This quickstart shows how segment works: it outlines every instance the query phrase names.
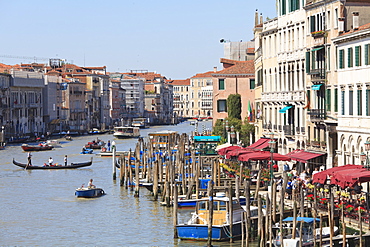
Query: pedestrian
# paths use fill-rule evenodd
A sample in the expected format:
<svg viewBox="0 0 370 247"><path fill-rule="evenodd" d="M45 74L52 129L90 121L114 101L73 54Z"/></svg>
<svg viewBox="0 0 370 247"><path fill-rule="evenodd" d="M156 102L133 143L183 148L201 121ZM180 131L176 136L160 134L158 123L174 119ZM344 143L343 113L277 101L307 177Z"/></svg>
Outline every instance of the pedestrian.
<svg viewBox="0 0 370 247"><path fill-rule="evenodd" d="M67 166L67 155L65 155L64 160L64 165Z"/></svg>
<svg viewBox="0 0 370 247"><path fill-rule="evenodd" d="M49 166L52 166L53 164L53 160L51 156L48 161L49 162Z"/></svg>
<svg viewBox="0 0 370 247"><path fill-rule="evenodd" d="M109 139L107 143L108 151L109 152L110 152L111 144Z"/></svg>
<svg viewBox="0 0 370 247"><path fill-rule="evenodd" d="M27 166L33 165L31 163L31 158L32 156L30 152L29 151L27 157L28 161Z"/></svg>

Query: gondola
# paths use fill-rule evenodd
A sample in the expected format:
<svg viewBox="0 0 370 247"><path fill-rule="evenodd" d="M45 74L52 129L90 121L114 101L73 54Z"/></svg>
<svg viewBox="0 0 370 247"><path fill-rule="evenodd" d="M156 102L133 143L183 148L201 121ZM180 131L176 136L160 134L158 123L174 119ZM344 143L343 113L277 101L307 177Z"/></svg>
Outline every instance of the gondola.
<svg viewBox="0 0 370 247"><path fill-rule="evenodd" d="M51 150L55 147L48 145L34 145L22 144L21 148L25 151L27 152L30 151L42 151Z"/></svg>
<svg viewBox="0 0 370 247"><path fill-rule="evenodd" d="M14 160L14 157L13 159L13 164L22 168L29 169L73 169L83 167L91 166L92 164L92 157L90 161L86 162L76 163L72 163L66 166L62 165L63 164L51 166L42 166L28 165L27 167L27 164L20 163Z"/></svg>

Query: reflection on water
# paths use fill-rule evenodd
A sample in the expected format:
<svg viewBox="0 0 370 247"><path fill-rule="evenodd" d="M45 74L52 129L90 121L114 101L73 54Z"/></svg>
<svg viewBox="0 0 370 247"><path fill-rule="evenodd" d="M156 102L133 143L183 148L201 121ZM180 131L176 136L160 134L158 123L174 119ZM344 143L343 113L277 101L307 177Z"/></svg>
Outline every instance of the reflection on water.
<svg viewBox="0 0 370 247"><path fill-rule="evenodd" d="M91 167L72 170L25 170L12 165L12 159L25 163L27 159L27 153L22 151L20 145L7 146L5 150L0 151L2 155L0 166L0 189L1 197L0 210L1 214L0 221L0 245L5 246L145 246L206 246L205 242L181 241L173 239L172 208L161 207L158 201L154 201L147 190L141 189L139 198L135 198L132 191L119 186L119 181L112 181L112 158L99 157L94 154L88 155L79 154L83 145L94 138L98 137L104 141L113 140L113 135L100 135L98 136L86 136L73 138L73 142L62 140L62 148L57 148L51 151L34 152L32 159L33 164L42 165L51 157L58 163L63 163L63 157L67 153L69 162L81 162L86 161L93 157L93 163ZM88 182L90 178L94 178L94 184L104 189L106 193L103 197L91 199L76 198L74 194L75 189ZM176 126L163 126L146 129L141 131L142 136L146 136L148 132L164 130L175 130L180 133L193 131L194 127L187 123L182 123ZM125 140L115 140L118 152L135 148L136 139L127 139ZM240 246L240 242L231 245L228 243L216 244L213 246ZM189 217L190 212L183 211L179 217L184 219ZM211 122L200 122L206 124L206 128L211 127Z"/></svg>

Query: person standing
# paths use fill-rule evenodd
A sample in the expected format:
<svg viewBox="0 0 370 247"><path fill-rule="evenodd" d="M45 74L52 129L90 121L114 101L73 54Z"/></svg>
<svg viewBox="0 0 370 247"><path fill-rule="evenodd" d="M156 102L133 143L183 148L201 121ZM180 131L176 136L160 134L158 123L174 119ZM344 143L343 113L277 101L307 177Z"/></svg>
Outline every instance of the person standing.
<svg viewBox="0 0 370 247"><path fill-rule="evenodd" d="M48 163L49 161L49 166L52 166L53 165L53 161L52 157L50 157Z"/></svg>
<svg viewBox="0 0 370 247"><path fill-rule="evenodd" d="M31 163L31 158L32 156L30 152L29 151L27 157L28 161L27 166L33 165Z"/></svg>
<svg viewBox="0 0 370 247"><path fill-rule="evenodd" d="M64 165L67 166L67 155L65 155L64 160Z"/></svg>
<svg viewBox="0 0 370 247"><path fill-rule="evenodd" d="M107 143L108 152L110 152L111 144L109 139Z"/></svg>

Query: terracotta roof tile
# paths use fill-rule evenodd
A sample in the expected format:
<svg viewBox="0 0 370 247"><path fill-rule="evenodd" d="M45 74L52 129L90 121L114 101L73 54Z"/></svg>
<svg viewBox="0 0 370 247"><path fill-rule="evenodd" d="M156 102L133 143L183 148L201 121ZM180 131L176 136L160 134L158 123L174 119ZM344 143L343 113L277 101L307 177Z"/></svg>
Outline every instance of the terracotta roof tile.
<svg viewBox="0 0 370 247"><path fill-rule="evenodd" d="M226 66L226 68L220 71L216 72L213 73L214 76L221 75L231 75L241 74L239 75L246 74L253 74L253 76L255 71L254 68L254 62L253 60L245 61L240 61L225 59L221 59L221 63L225 63L229 66Z"/></svg>
<svg viewBox="0 0 370 247"><path fill-rule="evenodd" d="M187 79L183 80L173 80L171 84L173 85L184 86L189 86L190 84L190 79Z"/></svg>

